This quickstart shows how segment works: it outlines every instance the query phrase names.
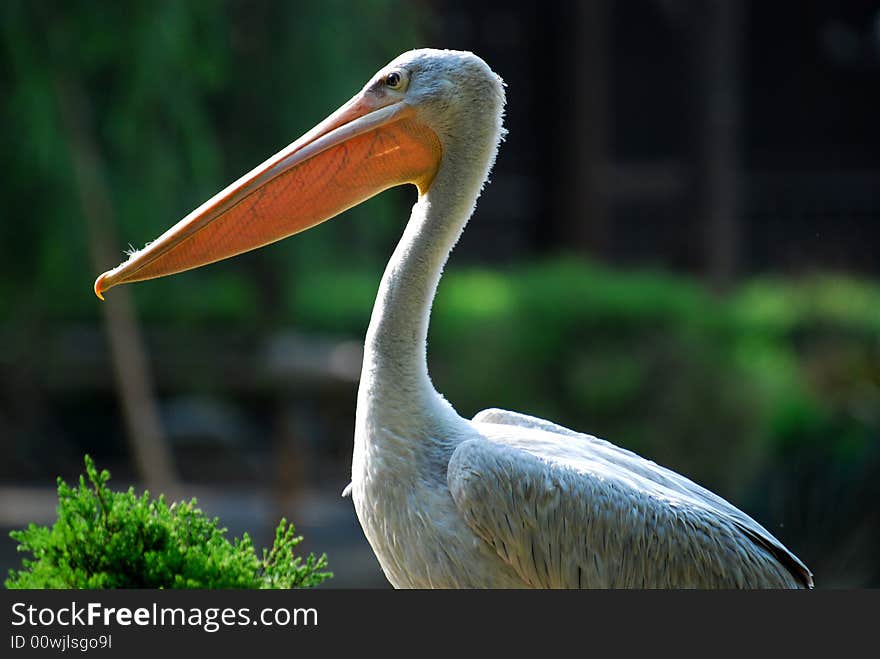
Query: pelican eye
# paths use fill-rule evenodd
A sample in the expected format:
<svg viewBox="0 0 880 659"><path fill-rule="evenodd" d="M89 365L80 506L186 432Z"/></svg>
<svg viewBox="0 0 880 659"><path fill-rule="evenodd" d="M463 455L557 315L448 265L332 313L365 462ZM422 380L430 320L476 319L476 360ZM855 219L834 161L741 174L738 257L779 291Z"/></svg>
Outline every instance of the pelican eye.
<svg viewBox="0 0 880 659"><path fill-rule="evenodd" d="M387 87L393 89L397 89L401 87L402 83L402 77L400 73L396 71L393 71L386 76L384 81Z"/></svg>

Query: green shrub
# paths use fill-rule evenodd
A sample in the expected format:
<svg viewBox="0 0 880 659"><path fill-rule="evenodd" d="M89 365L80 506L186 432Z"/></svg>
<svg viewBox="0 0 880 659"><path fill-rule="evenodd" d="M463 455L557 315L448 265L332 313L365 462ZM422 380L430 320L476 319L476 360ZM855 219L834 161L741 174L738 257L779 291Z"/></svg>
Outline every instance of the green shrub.
<svg viewBox="0 0 880 659"><path fill-rule="evenodd" d="M99 589L120 588L187 588L210 589L233 588L251 589L312 587L331 577L331 573L322 571L327 565L326 556L309 555L304 562L292 552L302 538L295 535L294 526L282 519L276 530L273 547L258 557L247 533L231 542L225 537L226 529L218 527L218 519L208 519L193 501L167 505L163 496L153 500L147 491L138 498L131 487L127 492L112 492L107 486L110 476L106 470L99 472L90 457L85 456L86 475L81 475L78 487L71 487L58 478L58 519L51 528L31 524L27 529L11 532L11 537L19 542L19 551L32 553L33 559L23 559L23 570L12 570L5 584L7 588Z"/></svg>

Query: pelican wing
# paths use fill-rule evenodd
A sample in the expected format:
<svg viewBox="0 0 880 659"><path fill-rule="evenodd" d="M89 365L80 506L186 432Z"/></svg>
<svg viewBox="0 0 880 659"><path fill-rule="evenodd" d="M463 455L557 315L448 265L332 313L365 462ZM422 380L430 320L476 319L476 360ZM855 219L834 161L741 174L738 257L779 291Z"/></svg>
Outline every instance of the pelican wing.
<svg viewBox="0 0 880 659"><path fill-rule="evenodd" d="M612 587L811 587L812 578L806 567L763 527L723 499L678 474L602 440L536 418L498 410L487 410L477 415L472 423L482 436L458 445L449 462L447 481L455 503L471 528L531 586L543 588Z"/></svg>

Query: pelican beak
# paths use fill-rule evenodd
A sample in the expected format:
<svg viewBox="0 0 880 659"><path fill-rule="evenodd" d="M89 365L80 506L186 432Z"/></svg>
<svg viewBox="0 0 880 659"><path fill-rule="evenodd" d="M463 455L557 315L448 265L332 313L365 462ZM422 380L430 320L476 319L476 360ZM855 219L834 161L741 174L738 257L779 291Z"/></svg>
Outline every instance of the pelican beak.
<svg viewBox="0 0 880 659"><path fill-rule="evenodd" d="M357 95L309 132L204 203L143 249L132 254L128 260L99 276L94 283L95 294L102 299L105 291L114 286L169 275L218 261L265 245L313 227L391 187L407 183L416 184L422 194L426 191L438 168L442 151L437 135L419 119L414 108L403 100L391 101L367 89Z"/></svg>

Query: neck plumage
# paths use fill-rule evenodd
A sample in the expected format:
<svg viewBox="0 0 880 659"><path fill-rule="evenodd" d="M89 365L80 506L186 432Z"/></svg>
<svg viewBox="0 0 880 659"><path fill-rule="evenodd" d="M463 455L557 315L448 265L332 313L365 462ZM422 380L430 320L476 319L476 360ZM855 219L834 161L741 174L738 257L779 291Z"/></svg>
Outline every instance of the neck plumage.
<svg viewBox="0 0 880 659"><path fill-rule="evenodd" d="M430 386L427 368L426 347L430 311L444 266L470 216L473 205L457 203L457 195L449 193L439 174L429 191L421 196L413 208L409 222L384 272L373 310L365 344L365 366L370 365L372 375L390 378L409 385Z"/></svg>
<svg viewBox="0 0 880 659"><path fill-rule="evenodd" d="M463 140L471 148L461 154L452 146L446 145L443 162L429 190L418 199L402 237L384 272L367 334L358 409L359 413L381 413L381 408L423 410L441 397L436 392L428 374L426 350L430 310L445 263L471 215L494 158L499 136L491 134L481 140L487 144Z"/></svg>

